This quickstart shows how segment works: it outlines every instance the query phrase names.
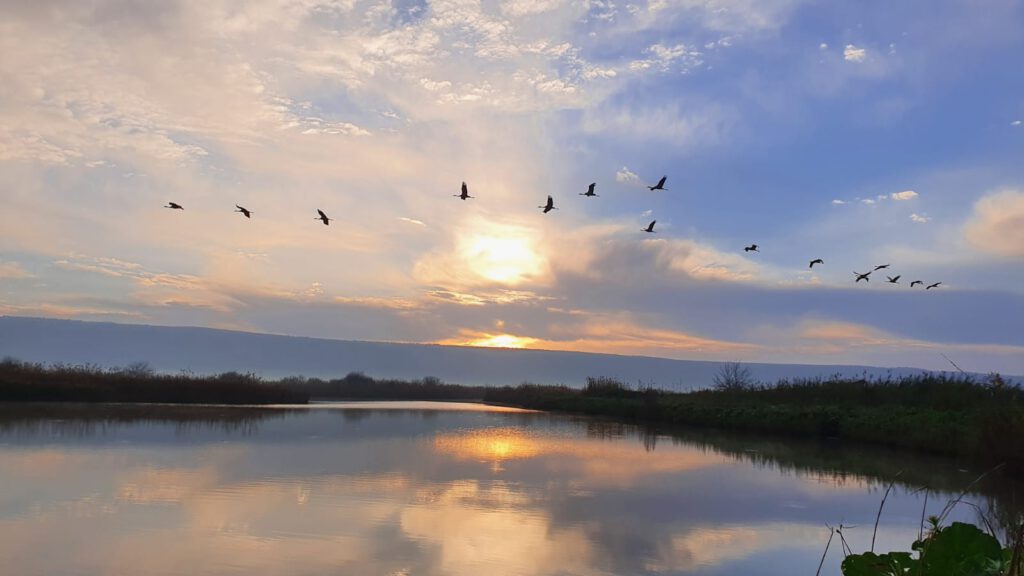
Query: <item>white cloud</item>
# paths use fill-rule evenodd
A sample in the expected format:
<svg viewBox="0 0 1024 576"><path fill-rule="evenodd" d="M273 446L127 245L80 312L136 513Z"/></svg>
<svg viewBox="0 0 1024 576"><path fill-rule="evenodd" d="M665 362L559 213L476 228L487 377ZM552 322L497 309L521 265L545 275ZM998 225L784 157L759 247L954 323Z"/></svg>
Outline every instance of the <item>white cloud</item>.
<svg viewBox="0 0 1024 576"><path fill-rule="evenodd" d="M515 17L539 14L554 10L560 6L560 0L507 0L501 4L501 9L503 13L509 16Z"/></svg>
<svg viewBox="0 0 1024 576"><path fill-rule="evenodd" d="M859 48L852 44L847 44L844 49L843 56L846 61L855 62L864 62L866 55L866 50L863 48Z"/></svg>
<svg viewBox="0 0 1024 576"><path fill-rule="evenodd" d="M823 43L819 44L819 49L822 50L826 50L830 47L829 46L827 43L821 42Z"/></svg>
<svg viewBox="0 0 1024 576"><path fill-rule="evenodd" d="M1022 125L1022 121L1020 120L1015 120L1010 123L1011 126L1017 127Z"/></svg>
<svg viewBox="0 0 1024 576"><path fill-rule="evenodd" d="M910 220L916 223L926 223L932 220L926 215L922 214L912 213L910 216Z"/></svg>
<svg viewBox="0 0 1024 576"><path fill-rule="evenodd" d="M684 73L703 64L702 53L683 44L668 46L659 43L651 46L645 51L649 56L645 59L632 61L629 65L629 69L633 71L640 71L652 68L662 72L667 72L675 68Z"/></svg>
<svg viewBox="0 0 1024 576"><path fill-rule="evenodd" d="M876 199L866 198L864 199L860 199L861 203L868 205L872 205L876 204Z"/></svg>
<svg viewBox="0 0 1024 576"><path fill-rule="evenodd" d="M894 200L900 201L904 201L914 199L920 195L918 193L912 190L906 190L904 191L898 192L890 194L890 198Z"/></svg>
<svg viewBox="0 0 1024 576"><path fill-rule="evenodd" d="M398 219L405 222L419 226L427 226L423 221L416 219L405 217L399 217Z"/></svg>
<svg viewBox="0 0 1024 576"><path fill-rule="evenodd" d="M617 182L628 184L637 184L641 182L639 176L633 172L628 167L624 166L619 170L617 171L615 177Z"/></svg>
<svg viewBox="0 0 1024 576"><path fill-rule="evenodd" d="M844 205L848 202L838 199L833 199L830 204L837 205Z"/></svg>

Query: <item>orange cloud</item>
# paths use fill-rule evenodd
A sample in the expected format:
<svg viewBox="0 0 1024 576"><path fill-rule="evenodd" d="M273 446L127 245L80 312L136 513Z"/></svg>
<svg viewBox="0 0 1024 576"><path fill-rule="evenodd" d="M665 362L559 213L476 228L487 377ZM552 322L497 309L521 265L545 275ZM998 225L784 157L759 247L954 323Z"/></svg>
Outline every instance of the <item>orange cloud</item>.
<svg viewBox="0 0 1024 576"><path fill-rule="evenodd" d="M1024 192L1016 190L1004 190L984 197L975 203L973 215L964 228L964 236L970 244L982 251L1005 257L1024 258Z"/></svg>
<svg viewBox="0 0 1024 576"><path fill-rule="evenodd" d="M485 346L621 354L664 355L670 357L692 352L722 352L753 349L758 347L750 344L709 339L672 330L646 327L635 322L627 315L595 315L583 314L576 316L585 318L582 322L549 326L549 337L484 332L467 329L460 330L458 336L438 341L436 344L464 346Z"/></svg>

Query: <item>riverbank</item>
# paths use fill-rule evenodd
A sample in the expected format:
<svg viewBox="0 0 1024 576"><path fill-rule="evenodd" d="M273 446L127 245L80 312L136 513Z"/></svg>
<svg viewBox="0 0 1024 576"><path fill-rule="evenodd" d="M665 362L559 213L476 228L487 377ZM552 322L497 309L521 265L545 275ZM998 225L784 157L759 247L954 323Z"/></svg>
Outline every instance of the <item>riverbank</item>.
<svg viewBox="0 0 1024 576"><path fill-rule="evenodd" d="M446 383L432 377L413 381L374 378L357 373L330 380L296 377L267 382L254 375L231 372L215 376L155 374L143 364L110 371L88 366L47 366L8 360L0 362L0 401L250 404L304 404L313 399L481 401L532 409L594 415L647 423L691 426L825 438L838 438L956 457L984 466L1004 463L1009 474L1024 478L1024 390L994 376L981 381L966 375L921 375L890 379L847 379L784 381L771 385L752 385L741 381L714 390L671 392L648 387L632 387L610 378L589 378L584 388L526 384L502 387L467 386Z"/></svg>
<svg viewBox="0 0 1024 576"><path fill-rule="evenodd" d="M483 400L533 409L586 414L648 422L786 434L807 437L831 437L872 443L967 459L980 465L1006 464L1007 470L1016 476L1024 476L1024 391L995 379L983 383L966 376L929 375L887 380L821 380L777 383L771 386L746 386L732 389L674 393L651 389L634 389L610 379L590 379L583 390L559 386L525 385L488 389Z"/></svg>
<svg viewBox="0 0 1024 576"><path fill-rule="evenodd" d="M0 362L0 402L73 402L96 403L103 402L189 404L306 404L309 400L309 393L274 382L267 382L255 375L230 372L214 376L198 376L185 373L172 375L157 374L143 364L112 370L106 370L93 366L43 365L6 359Z"/></svg>

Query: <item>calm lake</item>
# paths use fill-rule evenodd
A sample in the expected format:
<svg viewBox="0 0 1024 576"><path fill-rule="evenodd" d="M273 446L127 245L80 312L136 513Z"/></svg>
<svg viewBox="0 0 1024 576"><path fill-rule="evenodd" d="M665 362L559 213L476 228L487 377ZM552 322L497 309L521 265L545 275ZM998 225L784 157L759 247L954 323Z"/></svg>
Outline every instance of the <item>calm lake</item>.
<svg viewBox="0 0 1024 576"><path fill-rule="evenodd" d="M946 461L868 448L697 431L657 431L606 421L482 406L410 402L366 403L324 403L306 408L130 406L0 406L0 564L5 574L34 575L504 575L676 574L695 575L814 575L830 534L826 525L853 525L843 533L854 552L868 549L878 506L890 478L903 471L887 501L877 536L876 550L907 549L918 533L925 493L917 489L929 484L928 514L935 513L981 473ZM988 477L966 499L989 512L1011 505L1015 489ZM843 551L836 536L822 574L838 574ZM978 521L978 510L962 504L950 518Z"/></svg>

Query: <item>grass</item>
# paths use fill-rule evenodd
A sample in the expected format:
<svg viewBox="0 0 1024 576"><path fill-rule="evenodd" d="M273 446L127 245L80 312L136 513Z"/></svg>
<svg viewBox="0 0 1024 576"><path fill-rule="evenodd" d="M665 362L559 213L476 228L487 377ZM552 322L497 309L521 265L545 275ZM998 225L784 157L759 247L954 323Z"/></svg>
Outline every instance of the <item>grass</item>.
<svg viewBox="0 0 1024 576"><path fill-rule="evenodd" d="M771 386L757 385L734 386L684 393L667 392L649 388L635 389L611 379L590 379L583 389L528 384L486 390L486 401L544 410L552 410L663 423L809 436L843 438L966 458L982 464L1006 463L1008 470L1019 476L1024 474L1024 390L993 377L986 381L944 374L911 376L895 379L842 379L783 381Z"/></svg>
<svg viewBox="0 0 1024 576"><path fill-rule="evenodd" d="M126 368L108 370L88 365L45 365L6 359L0 362L0 402L116 402L139 403L212 404L305 404L310 397L303 391L263 380L255 375L230 372L214 376L197 376L188 374L168 375L154 373L146 364L136 364Z"/></svg>

